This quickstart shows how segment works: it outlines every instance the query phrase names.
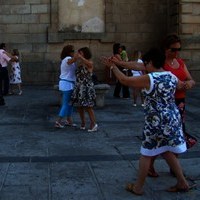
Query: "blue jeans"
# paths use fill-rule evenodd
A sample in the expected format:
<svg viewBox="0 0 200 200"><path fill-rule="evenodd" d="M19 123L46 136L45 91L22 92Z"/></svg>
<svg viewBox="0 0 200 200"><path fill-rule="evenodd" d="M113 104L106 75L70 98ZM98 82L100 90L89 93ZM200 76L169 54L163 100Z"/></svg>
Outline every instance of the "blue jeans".
<svg viewBox="0 0 200 200"><path fill-rule="evenodd" d="M60 117L66 117L64 116L71 117L73 110L73 106L71 105L70 104L71 95L73 90L68 90L70 91L62 91L62 104L59 114Z"/></svg>

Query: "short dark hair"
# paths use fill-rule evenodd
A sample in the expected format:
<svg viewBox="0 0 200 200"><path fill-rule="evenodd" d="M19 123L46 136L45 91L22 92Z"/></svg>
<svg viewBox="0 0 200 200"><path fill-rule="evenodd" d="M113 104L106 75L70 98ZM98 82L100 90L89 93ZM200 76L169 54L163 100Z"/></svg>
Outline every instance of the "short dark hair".
<svg viewBox="0 0 200 200"><path fill-rule="evenodd" d="M180 37L176 34L170 34L168 35L167 35L163 41L162 46L163 50L168 49L169 49L172 44L179 43L181 44L181 40Z"/></svg>
<svg viewBox="0 0 200 200"><path fill-rule="evenodd" d="M72 45L67 45L63 47L60 57L62 61L65 57L70 56L71 56L71 53L74 52L74 46Z"/></svg>
<svg viewBox="0 0 200 200"><path fill-rule="evenodd" d="M18 49L13 49L13 55L19 56L19 52Z"/></svg>
<svg viewBox="0 0 200 200"><path fill-rule="evenodd" d="M113 54L116 55L114 54L119 54L119 48L121 48L121 47L120 43L114 43L113 46Z"/></svg>
<svg viewBox="0 0 200 200"><path fill-rule="evenodd" d="M89 59L93 58L92 57L92 54L89 48L88 47L85 47L81 48L77 51L80 52L80 51L84 53L83 54L84 58Z"/></svg>
<svg viewBox="0 0 200 200"><path fill-rule="evenodd" d="M1 43L0 45L0 49L2 49L6 47L6 44L5 43Z"/></svg>
<svg viewBox="0 0 200 200"><path fill-rule="evenodd" d="M165 60L165 56L164 52L157 48L152 48L147 52L146 52L142 58L143 62L145 63L149 63L151 61L154 67L158 69L162 68L164 66Z"/></svg>

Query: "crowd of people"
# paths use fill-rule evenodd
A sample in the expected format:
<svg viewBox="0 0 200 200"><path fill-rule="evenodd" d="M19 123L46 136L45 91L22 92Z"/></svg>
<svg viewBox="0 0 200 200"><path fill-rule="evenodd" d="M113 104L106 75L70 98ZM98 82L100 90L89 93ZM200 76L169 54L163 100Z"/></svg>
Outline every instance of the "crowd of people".
<svg viewBox="0 0 200 200"><path fill-rule="evenodd" d="M177 178L177 183L168 189L169 192L188 192L192 187L188 183L184 175L178 159L178 154L185 152L188 147L185 139L187 134L185 126L185 103L186 91L194 86L195 82L189 72L183 59L179 58L179 52L181 49L181 39L175 34L171 34L166 37L161 48L151 48L142 57L142 52L138 50L134 51L134 56L131 60L126 51L126 47L118 43L113 44L113 55L109 57L103 57L101 60L104 65L109 68L110 72L116 77L116 83L113 95L114 98L122 98L126 99L131 97L129 89L133 90L133 107L137 106L137 99L140 94L141 104L144 108L144 124L142 144L140 149L141 155L139 162L139 170L138 177L135 183L129 183L126 187L127 191L131 192L137 195L142 195L146 177L148 176L155 177L159 176L154 167L154 162L157 156L162 156L166 161L169 166L171 173ZM95 132L99 129L96 119L94 109L96 95L92 76L94 69L91 50L87 47L82 47L76 51L73 45L65 45L62 50L60 56L61 62L60 67L59 86L62 96L62 101L57 119L54 126L57 128L63 128L66 126L77 126L74 122L72 116L74 107L76 107L80 116L80 123L79 128L84 131L87 126L85 112L87 112L90 120L87 130L90 132ZM3 42L0 47L0 104L4 104L3 96L13 92L13 85L18 85L18 94L22 95L21 84L21 78L19 60L19 52L15 49L12 54L7 53ZM9 63L12 64L10 79L7 68Z"/></svg>

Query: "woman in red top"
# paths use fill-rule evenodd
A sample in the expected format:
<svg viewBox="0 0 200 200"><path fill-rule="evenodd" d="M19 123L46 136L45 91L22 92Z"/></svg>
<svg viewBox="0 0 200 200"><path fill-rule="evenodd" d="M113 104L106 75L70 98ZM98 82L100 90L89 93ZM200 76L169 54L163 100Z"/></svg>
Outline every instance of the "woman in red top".
<svg viewBox="0 0 200 200"><path fill-rule="evenodd" d="M163 43L163 49L166 57L165 60L164 70L169 71L175 75L179 80L184 81L185 81L185 88L178 90L176 90L175 95L175 101L178 108L181 116L183 132L186 133L185 126L185 104L186 90L191 88L195 85L195 81L193 80L191 75L188 70L184 62L181 58L177 57L179 56L179 52L181 49L181 41L179 37L175 34L171 34L166 37ZM158 176L153 166L154 160L152 160L152 164L149 171L149 176L156 177ZM171 170L169 171L173 174Z"/></svg>
<svg viewBox="0 0 200 200"><path fill-rule="evenodd" d="M185 132L185 105L186 89L191 89L195 84L195 82L189 72L183 60L177 57L179 56L179 52L181 49L181 41L179 37L177 35L173 34L172 35L168 35L164 41L163 47L165 51L166 58L164 68L167 71L171 71L179 80L183 81L187 81L186 84L186 88L181 90L176 90L175 97L177 107L178 106L181 115L183 130L184 134Z"/></svg>

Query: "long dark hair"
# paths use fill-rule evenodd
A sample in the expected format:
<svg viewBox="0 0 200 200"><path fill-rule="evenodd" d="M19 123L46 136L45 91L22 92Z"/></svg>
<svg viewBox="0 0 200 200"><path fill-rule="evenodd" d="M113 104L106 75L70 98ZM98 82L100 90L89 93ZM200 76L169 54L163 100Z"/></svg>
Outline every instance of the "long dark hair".
<svg viewBox="0 0 200 200"><path fill-rule="evenodd" d="M68 45L63 47L60 57L62 61L65 57L70 56L72 55L70 54L74 52L74 46L72 45Z"/></svg>
<svg viewBox="0 0 200 200"><path fill-rule="evenodd" d="M77 51L80 52L80 51L83 52L83 57L87 59L91 59L92 58L92 54L89 48L88 47L85 47L81 48Z"/></svg>

